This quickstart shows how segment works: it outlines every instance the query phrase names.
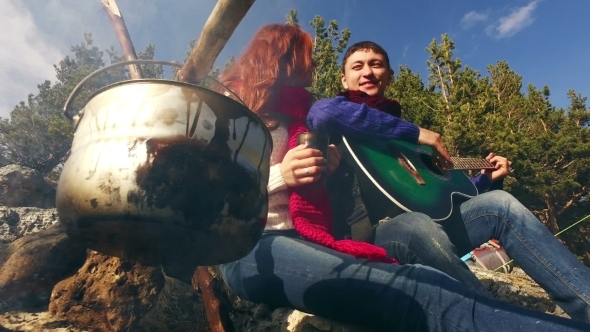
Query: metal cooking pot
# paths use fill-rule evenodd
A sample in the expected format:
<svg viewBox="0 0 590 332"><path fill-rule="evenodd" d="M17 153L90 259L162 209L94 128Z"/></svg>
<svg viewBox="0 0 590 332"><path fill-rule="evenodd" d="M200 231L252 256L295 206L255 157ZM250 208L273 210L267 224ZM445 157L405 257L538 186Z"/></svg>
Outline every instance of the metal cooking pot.
<svg viewBox="0 0 590 332"><path fill-rule="evenodd" d="M213 265L237 260L251 251L261 236L267 215L267 187L272 140L269 132L262 121L244 105L226 96L206 88L176 81L153 79L128 80L110 85L93 94L76 116L71 116L70 106L75 96L87 80L113 67L140 63L178 65L159 61L134 60L120 63L103 68L86 77L71 93L64 107L64 113L75 122L75 132L70 155L65 163L57 186L57 210L60 222L69 234L91 249L107 254L150 264L162 264L165 269L186 269L191 273L197 265Z"/></svg>

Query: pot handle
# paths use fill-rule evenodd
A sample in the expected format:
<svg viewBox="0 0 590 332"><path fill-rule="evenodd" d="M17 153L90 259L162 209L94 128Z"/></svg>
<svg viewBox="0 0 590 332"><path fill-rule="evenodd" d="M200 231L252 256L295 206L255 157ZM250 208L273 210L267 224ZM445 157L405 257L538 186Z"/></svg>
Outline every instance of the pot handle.
<svg viewBox="0 0 590 332"><path fill-rule="evenodd" d="M75 118L79 114L71 114L69 109L72 102L78 93L81 87L89 80L96 76L113 68L135 64L142 64L165 65L180 68L184 66L178 63L155 60L130 60L128 61L124 61L106 66L95 71L90 74L80 81L73 89L64 105L63 114L69 119L74 122L78 122ZM233 99L244 105L243 101L228 88L216 80L209 76L205 76L204 79L207 79L220 86L230 94Z"/></svg>

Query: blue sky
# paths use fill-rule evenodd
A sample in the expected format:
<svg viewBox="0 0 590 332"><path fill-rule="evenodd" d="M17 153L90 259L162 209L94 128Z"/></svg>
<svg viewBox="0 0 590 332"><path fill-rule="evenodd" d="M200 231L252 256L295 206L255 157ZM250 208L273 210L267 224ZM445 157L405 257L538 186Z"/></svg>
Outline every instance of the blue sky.
<svg viewBox="0 0 590 332"><path fill-rule="evenodd" d="M462 59L463 63L487 75L486 66L505 59L514 71L523 77L524 85L531 83L540 88L549 84L553 104L559 107L568 107L566 93L570 88L590 98L588 79L590 72L590 22L587 18L590 8L590 1L556 0L498 0L494 1L436 0L397 1L389 0L257 0L254 4L218 58L218 65L223 64L230 55L239 55L256 29L265 23L284 22L289 9L298 9L301 27L312 33L309 23L315 15L321 15L326 21L337 20L341 29L348 27L352 31L351 42L369 39L379 43L388 51L393 66L406 65L426 78L426 62L428 55L425 49L434 38L440 39L441 34L446 33L456 42L455 55ZM98 47L107 48L112 45L119 49L117 40L99 0L0 0L0 41L4 46L0 51L0 117L7 117L16 103L37 91L36 85L47 79L55 79L53 65L70 52L70 45L83 41L83 32L91 32ZM117 0L137 50L141 50L149 43L155 43L157 60L182 60L190 40L197 37L216 2L211 0Z"/></svg>

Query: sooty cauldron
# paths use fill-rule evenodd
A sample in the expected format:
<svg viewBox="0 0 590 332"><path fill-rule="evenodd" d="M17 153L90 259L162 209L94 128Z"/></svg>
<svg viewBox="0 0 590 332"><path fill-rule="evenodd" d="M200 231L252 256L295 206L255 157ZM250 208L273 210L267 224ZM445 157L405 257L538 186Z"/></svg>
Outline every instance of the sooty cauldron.
<svg viewBox="0 0 590 332"><path fill-rule="evenodd" d="M71 117L75 124L75 133L70 153L64 165L57 187L57 210L60 222L68 234L89 248L106 254L150 264L162 264L165 269L187 269L190 273L197 265L213 265L237 260L251 251L259 239L264 227L268 206L267 187L272 140L269 132L262 121L243 104L209 88L171 80L140 79L119 82L103 88L92 95L77 115ZM85 81L97 74L98 70L86 78L73 90L64 108L67 116L73 98ZM175 64L150 61L128 61L100 69L104 71L114 66L135 63Z"/></svg>

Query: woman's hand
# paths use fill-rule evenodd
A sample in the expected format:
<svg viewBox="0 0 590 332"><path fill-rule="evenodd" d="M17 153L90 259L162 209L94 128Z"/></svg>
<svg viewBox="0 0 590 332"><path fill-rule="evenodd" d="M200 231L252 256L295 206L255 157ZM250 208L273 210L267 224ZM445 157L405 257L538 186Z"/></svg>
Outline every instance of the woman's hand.
<svg viewBox="0 0 590 332"><path fill-rule="evenodd" d="M341 156L336 146L332 144L331 143L328 147L328 175L330 175L335 172L335 171L338 167L341 159Z"/></svg>
<svg viewBox="0 0 590 332"><path fill-rule="evenodd" d="M326 160L323 156L320 150L310 148L306 145L302 144L288 151L280 165L280 170L285 184L289 187L294 187L315 182L321 178L322 173L326 171ZM339 154L338 156L338 163L339 161Z"/></svg>

